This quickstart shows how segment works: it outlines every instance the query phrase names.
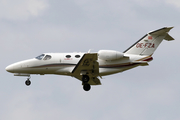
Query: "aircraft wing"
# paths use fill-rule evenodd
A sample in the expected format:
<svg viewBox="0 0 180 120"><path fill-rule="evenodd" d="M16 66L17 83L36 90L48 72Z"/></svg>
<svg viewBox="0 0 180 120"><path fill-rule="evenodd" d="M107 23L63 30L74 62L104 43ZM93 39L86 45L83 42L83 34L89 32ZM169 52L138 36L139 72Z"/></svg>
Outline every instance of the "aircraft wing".
<svg viewBox="0 0 180 120"><path fill-rule="evenodd" d="M97 53L85 53L84 55L73 70L72 73L73 76L80 80L82 80L82 75L88 75L90 79L88 83L91 85L100 85L101 83L99 79L97 78L99 75L99 63L97 61Z"/></svg>

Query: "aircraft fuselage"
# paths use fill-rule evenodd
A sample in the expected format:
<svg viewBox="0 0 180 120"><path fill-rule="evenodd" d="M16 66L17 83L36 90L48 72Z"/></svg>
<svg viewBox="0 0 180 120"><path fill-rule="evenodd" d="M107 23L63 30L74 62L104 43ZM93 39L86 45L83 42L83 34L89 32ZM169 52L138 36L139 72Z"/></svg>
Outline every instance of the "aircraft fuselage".
<svg viewBox="0 0 180 120"><path fill-rule="evenodd" d="M72 76L72 71L82 57L85 53L45 53L44 56L48 55L52 57L51 58L47 60L46 59L42 59L40 60L36 58L31 59L22 61L12 64L7 67L6 68L7 71L14 73L18 73L35 74L39 74L43 75L46 74L50 74L67 75ZM137 61L141 59L145 59L142 61L148 61L152 60L152 57L150 56L130 55L124 55L129 57L130 58L125 57L121 59L117 60L104 60L98 59L97 61L99 64L99 76L109 75L112 74L124 71L130 69L134 67L139 66L140 63L137 62L137 63L133 61Z"/></svg>

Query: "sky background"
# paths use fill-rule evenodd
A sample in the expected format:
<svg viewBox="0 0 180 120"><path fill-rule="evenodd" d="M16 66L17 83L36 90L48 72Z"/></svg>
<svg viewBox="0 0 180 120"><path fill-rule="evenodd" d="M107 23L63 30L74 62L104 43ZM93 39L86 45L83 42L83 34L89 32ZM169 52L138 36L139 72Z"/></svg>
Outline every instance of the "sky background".
<svg viewBox="0 0 180 120"><path fill-rule="evenodd" d="M180 0L128 0L124 1L120 0L53 0L0 0L0 52L1 56L0 69L0 120L58 120L62 119L67 120L148 120L180 120L180 99L179 48L180 42L179 38L180 24ZM84 91L80 81L70 77L53 75L32 75L31 80L32 84L28 88L25 84L26 77L16 77L5 71L5 67L15 62L36 57L42 53L49 52L86 52L91 48L93 53L101 49L117 50L122 52L146 34L147 32L161 28L167 26L175 26L170 32L170 35L174 37L176 41L163 41L153 56L154 60L146 67L138 67L125 72L103 77L101 86L93 86L89 92Z"/></svg>

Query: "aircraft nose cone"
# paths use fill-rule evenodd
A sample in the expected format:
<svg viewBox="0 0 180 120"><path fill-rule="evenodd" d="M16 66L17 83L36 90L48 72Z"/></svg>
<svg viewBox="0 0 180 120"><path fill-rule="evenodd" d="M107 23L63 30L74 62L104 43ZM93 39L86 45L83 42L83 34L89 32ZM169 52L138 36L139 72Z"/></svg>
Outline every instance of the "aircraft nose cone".
<svg viewBox="0 0 180 120"><path fill-rule="evenodd" d="M13 67L14 66L10 65L5 68L7 72L13 72Z"/></svg>

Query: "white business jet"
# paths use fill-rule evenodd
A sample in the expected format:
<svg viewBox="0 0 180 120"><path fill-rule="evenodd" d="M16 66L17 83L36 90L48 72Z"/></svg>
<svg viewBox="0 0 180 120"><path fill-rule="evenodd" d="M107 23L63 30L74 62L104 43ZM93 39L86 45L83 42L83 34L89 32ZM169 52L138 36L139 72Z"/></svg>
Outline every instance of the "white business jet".
<svg viewBox="0 0 180 120"><path fill-rule="evenodd" d="M45 53L40 55L35 58L18 62L10 65L6 67L6 71L14 73L14 76L26 76L28 77L25 83L28 87L31 84L30 77L31 74L41 74L39 75L51 74L71 76L76 78L82 81L83 89L88 92L91 88L91 85L101 85L99 78L102 78L102 76L109 75L125 71L134 68L138 66L147 66L149 61L153 60L152 56L154 52L162 41L164 39L169 41L174 40L168 33L173 27L165 27L163 28L149 32L134 44L126 50L124 52L120 52L112 50L101 50L97 53L93 53L87 52L89 53Z"/></svg>

